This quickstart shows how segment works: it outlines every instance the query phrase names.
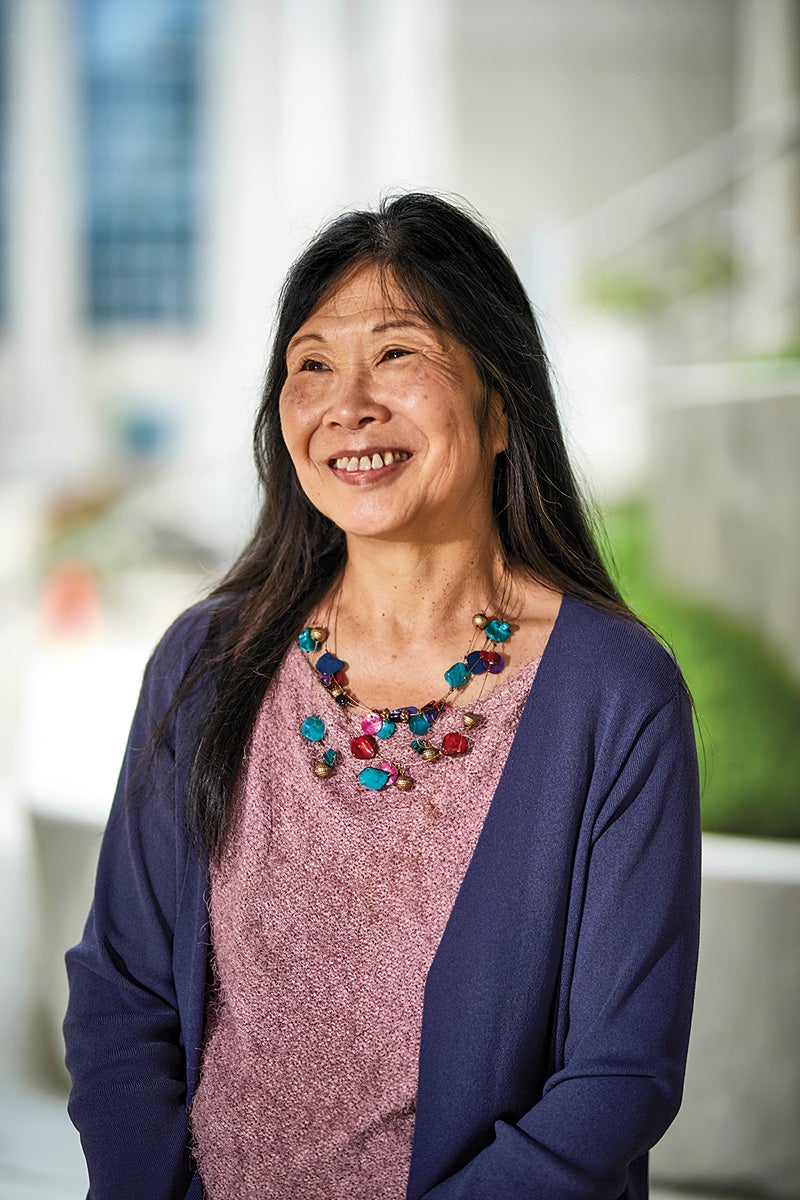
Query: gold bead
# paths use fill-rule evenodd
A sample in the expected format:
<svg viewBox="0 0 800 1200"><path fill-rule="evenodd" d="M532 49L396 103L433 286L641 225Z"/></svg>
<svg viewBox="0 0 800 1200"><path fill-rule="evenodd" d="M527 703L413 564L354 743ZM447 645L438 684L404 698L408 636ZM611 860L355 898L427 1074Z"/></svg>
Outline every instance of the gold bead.
<svg viewBox="0 0 800 1200"><path fill-rule="evenodd" d="M316 777L322 779L328 778L332 772L332 768L323 762L319 762L315 764L314 763L313 772Z"/></svg>
<svg viewBox="0 0 800 1200"><path fill-rule="evenodd" d="M399 714L399 719L400 723L407 724L409 720L410 714L406 709L402 709Z"/></svg>
<svg viewBox="0 0 800 1200"><path fill-rule="evenodd" d="M440 756L440 751L434 747L428 746L422 751L421 756L424 761L429 762L435 762Z"/></svg>
<svg viewBox="0 0 800 1200"><path fill-rule="evenodd" d="M401 791L406 792L411 790L414 785L414 781L409 776L403 775L399 775L395 782L395 786Z"/></svg>
<svg viewBox="0 0 800 1200"><path fill-rule="evenodd" d="M481 612L475 614L472 619L472 623L477 629L481 630L485 629L488 624L488 618L485 613Z"/></svg>
<svg viewBox="0 0 800 1200"><path fill-rule="evenodd" d="M345 689L339 685L334 685L329 689L331 696L335 697L344 694Z"/></svg>
<svg viewBox="0 0 800 1200"><path fill-rule="evenodd" d="M478 723L478 717L475 713L469 712L464 712L462 716L462 720L464 728L474 728Z"/></svg>
<svg viewBox="0 0 800 1200"><path fill-rule="evenodd" d="M325 627L316 626L310 628L310 636L318 644L324 643L327 639L328 635L328 631Z"/></svg>

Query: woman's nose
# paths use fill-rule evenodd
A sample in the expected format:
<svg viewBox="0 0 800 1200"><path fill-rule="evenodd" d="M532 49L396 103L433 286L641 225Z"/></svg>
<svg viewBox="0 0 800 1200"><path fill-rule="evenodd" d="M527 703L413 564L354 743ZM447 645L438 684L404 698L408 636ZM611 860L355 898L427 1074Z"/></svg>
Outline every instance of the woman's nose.
<svg viewBox="0 0 800 1200"><path fill-rule="evenodd" d="M325 421L330 425L353 429L360 428L369 423L387 421L391 411L378 394L374 382L368 372L356 369L350 371L340 370L337 374L333 387L329 393L330 401Z"/></svg>

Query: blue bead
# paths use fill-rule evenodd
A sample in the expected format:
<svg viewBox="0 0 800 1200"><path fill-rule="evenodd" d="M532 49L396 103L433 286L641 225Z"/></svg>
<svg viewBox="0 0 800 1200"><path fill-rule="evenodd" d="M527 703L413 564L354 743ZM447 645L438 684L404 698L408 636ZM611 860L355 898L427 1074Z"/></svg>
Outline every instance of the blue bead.
<svg viewBox="0 0 800 1200"><path fill-rule="evenodd" d="M345 663L326 650L316 661L315 666L316 670L321 674L333 676L346 665Z"/></svg>
<svg viewBox="0 0 800 1200"><path fill-rule="evenodd" d="M302 650L306 652L312 652L316 649L317 645L316 641L311 636L310 627L306 627L298 637L298 642Z"/></svg>
<svg viewBox="0 0 800 1200"><path fill-rule="evenodd" d="M319 742L324 738L326 729L324 721L317 715L313 715L306 718L303 722L301 728L301 735L307 740L311 742Z"/></svg>
<svg viewBox="0 0 800 1200"><path fill-rule="evenodd" d="M466 664L470 672L474 675L479 675L485 673L487 669L486 663L482 661L480 651L476 650L469 653L466 657Z"/></svg>
<svg viewBox="0 0 800 1200"><path fill-rule="evenodd" d="M496 643L501 643L507 641L511 634L511 629L507 622L494 619L487 624L485 631L485 636L490 640Z"/></svg>
<svg viewBox="0 0 800 1200"><path fill-rule="evenodd" d="M362 785L371 790L380 790L385 787L390 777L387 772L373 767L367 767L358 773L358 780Z"/></svg>
<svg viewBox="0 0 800 1200"><path fill-rule="evenodd" d="M409 716L417 714L418 710L416 707L405 707L389 711L389 720L396 722L401 719L401 714L405 712Z"/></svg>
<svg viewBox="0 0 800 1200"><path fill-rule="evenodd" d="M422 714L418 714L409 717L408 725L410 732L416 735L424 735L430 730L430 723L426 716Z"/></svg>
<svg viewBox="0 0 800 1200"><path fill-rule="evenodd" d="M450 687L456 689L464 686L471 677L471 673L464 662L458 662L445 672L444 678Z"/></svg>
<svg viewBox="0 0 800 1200"><path fill-rule="evenodd" d="M385 739L390 738L394 733L396 729L395 723L391 721L384 721L376 734L377 738Z"/></svg>
<svg viewBox="0 0 800 1200"><path fill-rule="evenodd" d="M337 757L337 750L330 748L323 753L322 759L325 764L326 765L331 767L335 765Z"/></svg>

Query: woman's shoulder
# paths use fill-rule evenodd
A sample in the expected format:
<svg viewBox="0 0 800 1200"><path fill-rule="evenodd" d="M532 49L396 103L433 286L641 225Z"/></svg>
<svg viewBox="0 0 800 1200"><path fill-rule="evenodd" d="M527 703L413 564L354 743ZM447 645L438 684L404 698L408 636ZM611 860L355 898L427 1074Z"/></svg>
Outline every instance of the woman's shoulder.
<svg viewBox="0 0 800 1200"><path fill-rule="evenodd" d="M212 636L225 607L218 597L212 596L198 601L182 612L170 625L156 644L145 670L145 682L151 690L173 693L202 650L213 640Z"/></svg>
<svg viewBox="0 0 800 1200"><path fill-rule="evenodd" d="M615 699L624 703L634 702L654 710L673 699L685 686L678 663L669 648L636 616L617 613L566 594L551 637L551 665L563 679L568 679L574 686L596 696L606 704Z"/></svg>

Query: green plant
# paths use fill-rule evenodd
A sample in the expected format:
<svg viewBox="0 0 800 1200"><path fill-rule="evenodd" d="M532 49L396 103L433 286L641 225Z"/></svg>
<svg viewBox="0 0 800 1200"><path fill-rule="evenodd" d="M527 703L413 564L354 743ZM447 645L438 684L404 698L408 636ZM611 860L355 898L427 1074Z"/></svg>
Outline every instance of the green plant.
<svg viewBox="0 0 800 1200"><path fill-rule="evenodd" d="M602 309L629 318L654 318L675 302L689 296L729 288L739 275L738 264L728 245L718 237L709 236L683 242L676 247L661 248L647 261L633 261L608 264L592 269L579 278L577 286L577 300L590 307Z"/></svg>
<svg viewBox="0 0 800 1200"><path fill-rule="evenodd" d="M654 578L646 559L647 521L642 505L632 505L606 513L604 521L608 537L608 558L628 602L672 647L695 700L701 768L703 826L710 831L779 838L800 838L800 685L756 633L713 611L676 596Z"/></svg>

